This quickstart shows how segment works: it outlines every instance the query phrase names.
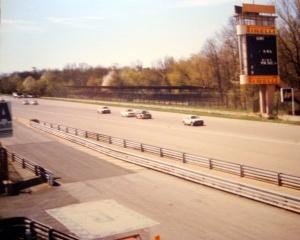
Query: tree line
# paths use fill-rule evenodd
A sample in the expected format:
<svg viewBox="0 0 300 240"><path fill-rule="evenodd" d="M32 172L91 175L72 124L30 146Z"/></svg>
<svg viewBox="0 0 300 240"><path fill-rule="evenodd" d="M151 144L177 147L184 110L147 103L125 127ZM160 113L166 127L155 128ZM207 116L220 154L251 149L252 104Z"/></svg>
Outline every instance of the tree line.
<svg viewBox="0 0 300 240"><path fill-rule="evenodd" d="M35 69L27 72L18 72L1 76L0 91L4 93L19 92L26 92L37 95L58 96L64 96L68 90L68 86L167 86L178 86L191 85L215 88L221 101L225 104L230 98L236 108L246 108L250 105L258 98L256 90L257 86L243 86L239 84L239 65L238 42L236 34L234 17L232 17L224 27L211 38L207 39L201 51L185 59L176 60L172 57L167 57L159 61L151 67L144 67L138 62L132 66L122 67L115 66L111 67L92 67L84 63L76 64L68 64L61 70L39 70ZM279 69L281 79L290 85L296 88L300 89L300 0L279 0L276 4L278 16L278 47Z"/></svg>

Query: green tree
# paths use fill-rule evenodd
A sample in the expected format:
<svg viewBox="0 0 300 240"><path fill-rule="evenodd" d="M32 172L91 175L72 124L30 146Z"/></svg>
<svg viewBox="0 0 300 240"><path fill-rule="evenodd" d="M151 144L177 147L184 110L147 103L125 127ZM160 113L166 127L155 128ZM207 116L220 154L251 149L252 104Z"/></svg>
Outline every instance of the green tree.
<svg viewBox="0 0 300 240"><path fill-rule="evenodd" d="M102 78L92 77L91 76L88 80L86 85L89 86L101 86L102 84Z"/></svg>
<svg viewBox="0 0 300 240"><path fill-rule="evenodd" d="M23 79L17 74L15 73L11 75L3 77L0 82L0 91L4 93L11 93L16 91L20 91L20 93L23 89L22 88Z"/></svg>
<svg viewBox="0 0 300 240"><path fill-rule="evenodd" d="M63 96L65 95L67 90L66 89L64 80L61 77L60 73L57 71L45 71L41 77L39 81L43 81L39 84L42 89L45 85L46 86L45 93L46 95L53 96Z"/></svg>
<svg viewBox="0 0 300 240"><path fill-rule="evenodd" d="M103 75L102 82L102 86L121 86L123 85L123 81L120 75L121 70L114 68L113 67L104 77Z"/></svg>
<svg viewBox="0 0 300 240"><path fill-rule="evenodd" d="M27 79L26 77L23 83L23 88L25 92L30 93L36 93L37 87L36 89L37 85L36 82L37 82L32 76L28 76Z"/></svg>

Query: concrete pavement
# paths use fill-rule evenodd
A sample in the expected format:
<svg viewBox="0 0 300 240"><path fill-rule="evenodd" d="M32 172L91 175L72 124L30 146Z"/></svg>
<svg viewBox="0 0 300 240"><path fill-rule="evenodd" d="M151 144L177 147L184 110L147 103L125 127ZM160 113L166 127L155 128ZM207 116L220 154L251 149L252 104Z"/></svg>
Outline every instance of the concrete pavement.
<svg viewBox="0 0 300 240"><path fill-rule="evenodd" d="M112 159L95 153L91 155L89 151L80 152L82 148L69 145L59 146L62 142L53 137L31 130L31 136L37 134L40 141L27 141L14 143L10 141L10 147L23 152L29 158L36 157L44 151L46 152L40 160L41 165L48 164L49 170L62 174L61 186L54 188L44 188L30 194L23 194L19 196L0 198L0 217L21 215L33 218L62 230L66 230L65 226L47 214L46 210L58 208L72 204L111 199L124 206L160 224L149 229L148 235L160 234L163 239L242 239L298 239L300 232L300 220L299 215L280 209L198 185L183 180ZM78 175L77 169L82 170L82 180L69 177L74 174ZM29 130L20 125L19 130L21 134ZM74 159L74 166L70 156L80 156L80 159ZM56 153L51 150L47 150L47 147L56 149ZM56 154L60 158L53 158L51 154ZM90 179L85 173L91 171ZM99 176L96 175L96 168L99 168ZM28 150L30 146L34 147L32 151ZM60 172L65 165L66 170ZM98 164L94 158L98 158ZM76 154L72 155L73 149Z"/></svg>
<svg viewBox="0 0 300 240"><path fill-rule="evenodd" d="M182 125L181 120L184 115L164 112L153 112L153 120L139 120L132 118L121 118L120 111L124 108L116 107L112 107L112 114L102 115L96 113L97 105L64 102L39 99L40 105L36 106L24 106L17 99L12 99L14 116L27 119L36 118L47 121L84 129L122 138L173 149L179 149L185 152L252 166L280 172L285 172L294 175L300 175L300 166L299 162L300 148L300 126L251 121L245 121L239 120L208 117L203 117L205 123L205 127L191 127Z"/></svg>

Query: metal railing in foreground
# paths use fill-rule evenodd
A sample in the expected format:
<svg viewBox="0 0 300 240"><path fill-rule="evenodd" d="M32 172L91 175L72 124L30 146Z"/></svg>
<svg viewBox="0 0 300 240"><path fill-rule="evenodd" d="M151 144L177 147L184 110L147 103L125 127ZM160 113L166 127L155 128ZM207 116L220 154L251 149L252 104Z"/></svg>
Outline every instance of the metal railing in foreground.
<svg viewBox="0 0 300 240"><path fill-rule="evenodd" d="M46 181L50 186L54 186L55 185L55 181L54 174L50 171L31 161L30 161L15 153L7 151L7 155L9 160L13 162L15 162L21 165L23 167L21 168L27 169L34 173L36 176L40 177Z"/></svg>
<svg viewBox="0 0 300 240"><path fill-rule="evenodd" d="M101 153L112 157L118 159L139 165L175 176L210 187L241 196L291 211L298 213L300 213L300 198L252 186L231 181L220 177L216 177L208 174L205 174L185 168L179 167L173 165L149 158L142 157L134 154L128 153L105 146L93 141L58 130L35 122L31 122L32 126L36 128L73 142L97 151Z"/></svg>
<svg viewBox="0 0 300 240"><path fill-rule="evenodd" d="M79 129L62 125L36 120L32 120L31 123L38 124L77 136L81 136L85 138L89 138L101 142L123 147L137 150L141 152L148 152L162 157L166 157L178 160L184 163L193 163L203 167L225 172L231 174L237 175L241 177L249 178L274 184L280 186L284 186L289 188L300 189L300 177L278 172L258 168L226 161L214 159L187 153L146 144L124 139L114 137L98 133L96 133Z"/></svg>
<svg viewBox="0 0 300 240"><path fill-rule="evenodd" d="M12 217L14 218L0 219L0 239L19 239L34 240L38 239L43 240L79 240L80 238L71 234L67 234L52 228L46 225L36 221L30 219L25 217ZM125 237L119 238L113 238L116 240L142 240L139 234L136 234Z"/></svg>
<svg viewBox="0 0 300 240"><path fill-rule="evenodd" d="M1 239L26 239L30 240L37 239L60 240L79 240L79 238L75 236L58 231L48 226L38 222L29 219L24 217L13 217L15 218L4 219L0 220L0 235Z"/></svg>

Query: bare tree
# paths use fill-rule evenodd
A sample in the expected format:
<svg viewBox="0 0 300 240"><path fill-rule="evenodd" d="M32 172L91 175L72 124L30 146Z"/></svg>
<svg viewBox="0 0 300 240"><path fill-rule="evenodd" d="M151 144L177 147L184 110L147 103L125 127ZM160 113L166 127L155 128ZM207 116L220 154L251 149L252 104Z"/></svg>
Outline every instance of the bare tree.
<svg viewBox="0 0 300 240"><path fill-rule="evenodd" d="M204 47L203 53L207 60L208 64L207 73L209 78L213 81L214 81L218 89L220 95L220 99L223 104L224 102L224 85L221 73L221 62L219 52L219 48L215 40L213 39L208 39Z"/></svg>
<svg viewBox="0 0 300 240"><path fill-rule="evenodd" d="M277 0L277 10L279 17L279 36L278 34L279 42L279 57L280 71L282 79L290 84L295 87L300 87L300 0Z"/></svg>

